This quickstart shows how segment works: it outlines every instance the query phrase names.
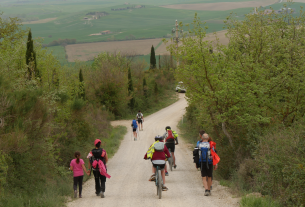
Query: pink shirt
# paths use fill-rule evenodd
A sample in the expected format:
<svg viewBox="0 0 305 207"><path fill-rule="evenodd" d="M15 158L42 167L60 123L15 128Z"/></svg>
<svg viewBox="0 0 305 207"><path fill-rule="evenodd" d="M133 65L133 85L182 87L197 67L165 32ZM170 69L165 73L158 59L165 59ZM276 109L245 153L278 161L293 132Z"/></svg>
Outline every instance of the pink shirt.
<svg viewBox="0 0 305 207"><path fill-rule="evenodd" d="M82 166L84 163L83 159L80 159L80 161L77 165L76 160L77 159L73 159L70 164L71 167L72 165L73 169L73 173L74 177L82 176L84 175Z"/></svg>

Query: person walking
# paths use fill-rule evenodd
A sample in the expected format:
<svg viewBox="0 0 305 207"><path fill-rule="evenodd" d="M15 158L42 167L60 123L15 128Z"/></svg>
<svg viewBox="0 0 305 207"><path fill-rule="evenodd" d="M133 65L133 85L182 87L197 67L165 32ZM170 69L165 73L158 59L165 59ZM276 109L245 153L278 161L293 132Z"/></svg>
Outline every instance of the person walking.
<svg viewBox="0 0 305 207"><path fill-rule="evenodd" d="M89 168L93 167L92 168L95 180L95 184L96 194L97 196L101 196L101 198L105 198L104 192L105 194L105 186L106 178L110 178L111 176L107 173L107 169L106 164L108 161L108 156L106 151L102 148L101 147L101 141L100 139L96 139L94 143L95 147L95 148L90 151L87 157L89 160Z"/></svg>
<svg viewBox="0 0 305 207"><path fill-rule="evenodd" d="M132 126L134 138L134 141L137 141L137 131L138 125L136 120L134 118L132 121L131 127Z"/></svg>
<svg viewBox="0 0 305 207"><path fill-rule="evenodd" d="M212 181L213 167L215 171L216 170L218 166L219 159L214 161L214 157L217 155L213 146L212 143L208 142L209 138L209 135L203 132L205 131L201 130L199 133L200 139L202 140L197 142L196 148L198 148L199 154L199 166L200 166L203 185L205 187L205 191L204 195L206 196L210 196L211 194L211 187Z"/></svg>
<svg viewBox="0 0 305 207"><path fill-rule="evenodd" d="M72 160L70 164L70 170L73 171L73 184L74 194L74 198L77 198L77 184L79 187L79 198L82 198L82 187L84 171L89 175L89 171L88 173L85 167L83 159L80 159L81 154L78 151L74 153L75 159Z"/></svg>
<svg viewBox="0 0 305 207"><path fill-rule="evenodd" d="M140 110L139 110L136 116L138 121L139 127L139 131L143 131L143 123L141 122L144 122L144 117Z"/></svg>

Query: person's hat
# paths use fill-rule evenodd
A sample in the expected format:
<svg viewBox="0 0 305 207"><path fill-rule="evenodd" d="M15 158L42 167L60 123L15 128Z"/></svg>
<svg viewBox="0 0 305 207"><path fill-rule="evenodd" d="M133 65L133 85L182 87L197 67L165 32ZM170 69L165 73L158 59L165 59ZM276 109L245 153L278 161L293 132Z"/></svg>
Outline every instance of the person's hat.
<svg viewBox="0 0 305 207"><path fill-rule="evenodd" d="M98 144L100 142L101 144L101 140L100 139L96 139L94 142L94 145Z"/></svg>

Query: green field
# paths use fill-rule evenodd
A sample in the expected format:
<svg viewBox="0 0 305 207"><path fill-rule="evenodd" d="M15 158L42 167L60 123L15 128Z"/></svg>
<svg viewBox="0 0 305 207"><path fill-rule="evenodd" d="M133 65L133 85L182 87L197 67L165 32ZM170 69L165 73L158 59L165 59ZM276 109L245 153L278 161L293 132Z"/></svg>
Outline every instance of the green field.
<svg viewBox="0 0 305 207"><path fill-rule="evenodd" d="M32 24L25 24L23 28L31 28L34 37L41 37L44 39L43 44L48 44L53 41L60 39L76 39L76 43L82 43L106 41L113 41L134 39L157 38L165 37L170 35L176 19L185 23L190 23L193 19L196 11L202 21L206 21L209 28L207 32L213 32L223 30L224 28L223 20L233 11L241 20L244 15L250 12L252 8L245 8L228 11L198 11L170 9L159 7L160 5L179 4L230 2L239 2L248 0L156 0L152 1L144 0L135 0L127 1L130 5L123 5L127 0L114 0L110 1L102 0L91 0L87 1L81 0L60 1L56 0L52 0L41 2L40 0L20 1L16 1L0 0L0 11L4 12L1 17L16 16L26 21L30 21L41 20L49 18L57 18L57 19L46 23ZM99 19L89 20L84 20L88 12L108 12L109 16L103 16ZM50 47L54 54L60 58L63 64L65 61L65 52L62 46ZM145 8L116 11L110 10L116 8L125 8L134 5L145 5ZM95 34L109 29L112 33L98 36L88 36L91 34ZM284 3L272 5L276 9L280 9ZM295 3L292 8L299 8L302 3Z"/></svg>

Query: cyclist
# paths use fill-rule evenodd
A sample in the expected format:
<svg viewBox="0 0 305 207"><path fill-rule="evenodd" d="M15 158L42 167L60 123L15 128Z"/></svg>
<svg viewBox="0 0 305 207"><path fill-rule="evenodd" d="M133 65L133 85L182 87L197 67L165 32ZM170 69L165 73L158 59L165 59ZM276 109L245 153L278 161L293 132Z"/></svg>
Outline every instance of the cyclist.
<svg viewBox="0 0 305 207"><path fill-rule="evenodd" d="M171 150L171 152L173 159L173 165L176 170L176 168L177 166L175 162L175 153L174 155L175 149L175 145L178 145L178 135L176 131L172 130L170 126L166 126L165 130L166 130L165 134L163 136L165 139L165 144L167 148ZM168 175L168 172L165 173Z"/></svg>
<svg viewBox="0 0 305 207"><path fill-rule="evenodd" d="M136 120L134 119L133 118L132 123L131 125L133 129L134 141L138 140L137 139L137 129L138 125Z"/></svg>
<svg viewBox="0 0 305 207"><path fill-rule="evenodd" d="M170 154L167 148L164 144L163 145L162 144L160 149L159 147L158 149L156 143L163 143L163 142L164 138L163 137L158 135L158 136L155 137L155 142L152 144L147 152L144 157L145 160L150 159L152 161L160 160L165 161L169 156L170 158ZM161 169L161 173L163 181L162 191L167 191L168 189L165 185L165 166L167 165L164 165L164 168ZM153 164L152 168L153 174L150 178L149 181L151 181L155 180L155 175L156 169ZM159 146L161 145L158 145L158 148Z"/></svg>
<svg viewBox="0 0 305 207"><path fill-rule="evenodd" d="M140 131L143 131L143 127L142 120L144 123L144 117L140 110L139 110L136 116L138 120L139 128Z"/></svg>

